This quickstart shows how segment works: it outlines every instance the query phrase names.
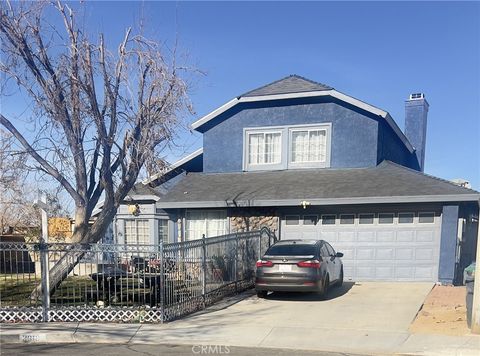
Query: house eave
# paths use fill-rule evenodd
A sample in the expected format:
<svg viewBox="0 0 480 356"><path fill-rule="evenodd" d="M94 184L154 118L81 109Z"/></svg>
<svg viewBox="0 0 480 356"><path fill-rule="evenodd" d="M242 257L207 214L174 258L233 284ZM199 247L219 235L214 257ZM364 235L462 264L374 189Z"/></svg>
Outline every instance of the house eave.
<svg viewBox="0 0 480 356"><path fill-rule="evenodd" d="M202 154L203 154L203 147L202 147L175 162L171 165L165 171L157 173L142 181L142 184L146 185L152 182L166 174L176 169L186 163Z"/></svg>
<svg viewBox="0 0 480 356"><path fill-rule="evenodd" d="M322 199L296 199L274 200L246 200L206 201L184 202L163 202L159 200L156 205L159 208L169 209L184 208L219 208L248 207L295 206L302 206L302 201L307 201L309 206L345 205L354 204L384 204L407 203L465 202L478 202L480 198L480 194L464 194L460 195L430 195L408 196L369 197L328 198Z"/></svg>

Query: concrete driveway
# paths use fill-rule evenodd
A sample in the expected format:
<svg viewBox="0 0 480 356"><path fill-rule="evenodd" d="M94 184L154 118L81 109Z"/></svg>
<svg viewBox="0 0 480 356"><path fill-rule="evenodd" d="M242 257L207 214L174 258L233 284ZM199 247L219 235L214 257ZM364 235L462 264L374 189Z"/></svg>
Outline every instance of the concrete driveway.
<svg viewBox="0 0 480 356"><path fill-rule="evenodd" d="M223 344L252 347L276 347L329 350L335 351L339 344L343 345L343 350L357 350L360 344L365 352L365 341L369 346L366 350L386 352L408 339L408 328L433 285L432 283L384 283L380 282L358 283L345 282L344 286L332 290L326 300L322 300L313 294L279 293L271 294L265 299L259 299L255 295L220 310L211 309L205 312L160 326L144 325L133 341L146 343L153 342L152 337L161 337L162 342L182 343Z"/></svg>

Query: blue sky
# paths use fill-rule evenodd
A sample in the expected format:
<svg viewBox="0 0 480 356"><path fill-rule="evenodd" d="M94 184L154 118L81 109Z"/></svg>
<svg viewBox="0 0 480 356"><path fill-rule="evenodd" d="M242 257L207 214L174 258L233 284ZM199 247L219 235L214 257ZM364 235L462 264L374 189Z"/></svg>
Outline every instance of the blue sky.
<svg viewBox="0 0 480 356"><path fill-rule="evenodd" d="M106 32L107 40L118 41L124 32L124 28L138 22L143 15L146 36L171 44L177 36L181 52L188 54L190 64L206 72L206 76L197 76L191 96L197 115L188 119L191 122L215 109L234 97L252 89L291 74L298 74L329 85L343 92L390 112L400 127L404 128L404 102L412 92L424 92L430 105L428 128L425 172L445 179L460 178L470 180L475 189L480 189L480 3L453 2L228 2L91 2L87 4L85 22L92 30ZM169 156L171 160L202 146L201 134L184 134L179 139L180 148Z"/></svg>

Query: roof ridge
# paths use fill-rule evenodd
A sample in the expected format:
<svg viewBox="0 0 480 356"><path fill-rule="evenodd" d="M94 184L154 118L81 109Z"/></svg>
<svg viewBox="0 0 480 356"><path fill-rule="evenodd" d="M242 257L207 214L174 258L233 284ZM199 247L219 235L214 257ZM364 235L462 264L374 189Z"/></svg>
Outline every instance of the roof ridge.
<svg viewBox="0 0 480 356"><path fill-rule="evenodd" d="M424 172L418 171L414 169L404 166L392 161L388 160L383 160L377 167L385 163L385 164L389 164L397 167L402 168L418 175L423 176L454 186L477 194L480 193L480 192L473 189L464 187L456 184L446 179L441 178L428 174Z"/></svg>
<svg viewBox="0 0 480 356"><path fill-rule="evenodd" d="M329 90L333 89L333 87L307 78L296 74L291 74L289 75L259 87L251 90L240 95L236 97L237 99L246 96L252 92L261 90L267 87L278 83L284 80L291 78L295 78L303 80L308 82L312 84L323 86L327 88L329 88Z"/></svg>
<svg viewBox="0 0 480 356"><path fill-rule="evenodd" d="M314 84L321 85L325 87L329 87L331 89L335 89L329 85L319 82L313 80L296 74L293 74L288 77L295 77L309 82Z"/></svg>

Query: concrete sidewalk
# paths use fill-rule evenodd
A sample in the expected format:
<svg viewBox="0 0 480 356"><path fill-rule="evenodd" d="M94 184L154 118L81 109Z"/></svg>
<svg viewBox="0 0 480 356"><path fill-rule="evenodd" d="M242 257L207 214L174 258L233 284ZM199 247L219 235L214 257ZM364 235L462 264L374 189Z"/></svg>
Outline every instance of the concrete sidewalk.
<svg viewBox="0 0 480 356"><path fill-rule="evenodd" d="M411 316L399 323L392 314L384 314L382 320L372 320L369 326L364 319L356 322L330 324L326 323L332 316L323 316L319 323L317 309L334 309L340 298L324 301L320 304L313 300L292 297L286 302L282 298L260 299L248 292L228 299L190 317L164 324L116 324L72 323L24 324L2 324L0 338L1 343L16 343L28 341L47 343L72 343L167 344L193 345L200 344L312 350L366 354L465 355L480 356L480 336L473 335L461 336L452 336L409 333L404 325ZM295 312L308 315L300 323L296 321ZM362 292L362 288L356 287L355 292L365 295L373 290ZM358 301L362 301L359 297L352 293ZM351 314L356 310L347 310Z"/></svg>

